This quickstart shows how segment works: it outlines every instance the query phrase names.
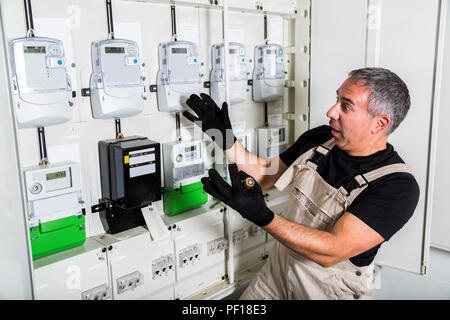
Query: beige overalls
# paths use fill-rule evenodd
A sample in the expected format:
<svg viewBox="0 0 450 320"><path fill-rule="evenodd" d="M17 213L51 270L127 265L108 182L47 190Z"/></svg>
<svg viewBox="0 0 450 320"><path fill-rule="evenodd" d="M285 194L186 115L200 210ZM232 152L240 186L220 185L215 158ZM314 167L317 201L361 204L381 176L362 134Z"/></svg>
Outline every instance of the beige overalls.
<svg viewBox="0 0 450 320"><path fill-rule="evenodd" d="M373 276L373 263L364 267L357 267L348 260L343 261L328 268L324 267L305 257L276 241L268 260L261 270L243 294L240 299L372 299L370 290ZM343 214L354 200L367 186L372 181L385 175L398 172L412 173L411 169L405 164L395 164L386 166L362 175L356 176L350 183L337 189L329 185L316 171L318 160L326 155L335 146L334 138L324 144L311 149L299 157L286 171L274 185L281 191L292 182L286 218L291 221L313 228L325 231L331 231L335 223Z"/></svg>

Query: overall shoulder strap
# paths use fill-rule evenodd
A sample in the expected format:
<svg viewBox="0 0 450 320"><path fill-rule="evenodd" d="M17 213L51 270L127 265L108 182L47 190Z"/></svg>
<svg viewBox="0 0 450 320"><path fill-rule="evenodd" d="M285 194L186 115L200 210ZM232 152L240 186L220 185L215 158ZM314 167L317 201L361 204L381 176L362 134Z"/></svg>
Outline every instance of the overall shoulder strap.
<svg viewBox="0 0 450 320"><path fill-rule="evenodd" d="M339 189L343 194L347 196L354 190L358 188L363 188L371 182L377 179L390 174L395 173L408 173L414 176L412 169L406 164L402 163L397 163L395 164L387 165L374 170L364 174L355 176L352 180L340 187Z"/></svg>
<svg viewBox="0 0 450 320"><path fill-rule="evenodd" d="M327 155L335 145L335 139L333 136L333 138L322 144L316 147L313 154L306 162L316 170L317 168L318 162L322 159L327 156Z"/></svg>
<svg viewBox="0 0 450 320"><path fill-rule="evenodd" d="M284 190L287 185L289 185L295 176L296 171L296 167L301 164L305 164L310 161L310 165L316 169L317 165L311 161L315 156L315 154L319 154L319 158L325 156L331 150L335 143L333 138L323 144L310 149L298 157L288 168L281 176L275 184L276 188L281 191ZM317 162L320 158L316 160Z"/></svg>

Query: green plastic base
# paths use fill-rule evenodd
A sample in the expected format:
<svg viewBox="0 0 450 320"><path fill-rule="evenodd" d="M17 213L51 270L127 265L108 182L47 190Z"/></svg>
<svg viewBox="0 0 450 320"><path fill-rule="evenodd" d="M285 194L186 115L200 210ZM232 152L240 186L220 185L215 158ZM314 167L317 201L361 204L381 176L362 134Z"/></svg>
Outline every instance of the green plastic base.
<svg viewBox="0 0 450 320"><path fill-rule="evenodd" d="M175 190L170 188L164 188L164 200L163 198L164 213L168 215L174 215L185 211L191 209L198 207L206 203L208 198L207 193L203 191L203 185L200 181L195 183L180 187L180 188Z"/></svg>
<svg viewBox="0 0 450 320"><path fill-rule="evenodd" d="M76 215L61 219L40 224L39 226L30 228L30 236L33 260L34 259L41 257L60 251L80 245L84 243L86 239L85 224L85 219L84 215Z"/></svg>

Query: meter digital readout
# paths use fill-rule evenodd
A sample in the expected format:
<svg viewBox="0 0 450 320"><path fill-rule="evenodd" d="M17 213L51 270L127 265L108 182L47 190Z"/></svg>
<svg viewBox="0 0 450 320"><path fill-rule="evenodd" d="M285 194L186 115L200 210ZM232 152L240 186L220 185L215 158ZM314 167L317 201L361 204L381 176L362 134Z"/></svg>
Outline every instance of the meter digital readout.
<svg viewBox="0 0 450 320"><path fill-rule="evenodd" d="M187 109L186 101L191 94L200 94L201 86L200 64L199 62L197 46L195 43L187 41L172 41L159 44L159 70L157 76L157 98L159 111L164 112L179 112Z"/></svg>
<svg viewBox="0 0 450 320"><path fill-rule="evenodd" d="M229 44L229 76L230 97L229 98L230 104L236 104L245 101L247 86L247 78L246 71L247 59L245 55L245 48L243 44L231 42ZM224 101L225 103L225 69L224 44L217 44L212 46L211 52L212 62L212 68L210 78L211 97L220 107Z"/></svg>
<svg viewBox="0 0 450 320"><path fill-rule="evenodd" d="M121 39L110 39L93 42L91 46L92 72L90 80L92 117L96 119L107 119L127 117L142 113L144 106L145 95L144 78L138 45L133 41Z"/></svg>
<svg viewBox="0 0 450 320"><path fill-rule="evenodd" d="M256 102L268 102L276 100L280 98L284 95L285 79L283 47L276 44L264 44L266 45L256 46L254 54L255 56L255 65L253 73L253 100Z"/></svg>
<svg viewBox="0 0 450 320"><path fill-rule="evenodd" d="M12 75L13 102L19 128L27 128L48 126L62 123L70 120L72 116L72 108L73 104L71 80L67 70L67 64L62 41L56 39L41 37L31 37L14 39L10 43Z"/></svg>

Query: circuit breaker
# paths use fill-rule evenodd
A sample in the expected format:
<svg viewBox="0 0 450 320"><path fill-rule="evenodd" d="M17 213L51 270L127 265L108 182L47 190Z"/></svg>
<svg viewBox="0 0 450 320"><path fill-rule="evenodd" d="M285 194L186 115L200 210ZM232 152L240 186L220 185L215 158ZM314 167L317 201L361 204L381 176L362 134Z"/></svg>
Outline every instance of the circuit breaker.
<svg viewBox="0 0 450 320"><path fill-rule="evenodd" d="M62 41L56 39L39 37L13 39L10 43L12 74L13 103L19 128L23 128L40 127L62 123L70 120L72 116L73 101L71 80L67 68L67 62Z"/></svg>

